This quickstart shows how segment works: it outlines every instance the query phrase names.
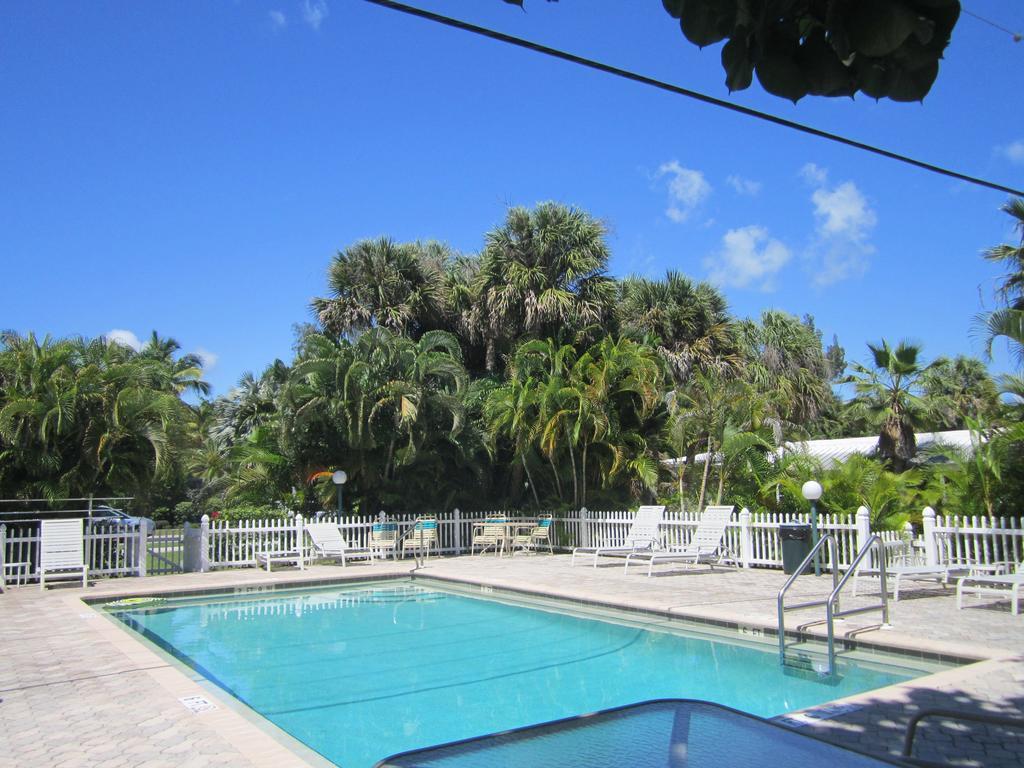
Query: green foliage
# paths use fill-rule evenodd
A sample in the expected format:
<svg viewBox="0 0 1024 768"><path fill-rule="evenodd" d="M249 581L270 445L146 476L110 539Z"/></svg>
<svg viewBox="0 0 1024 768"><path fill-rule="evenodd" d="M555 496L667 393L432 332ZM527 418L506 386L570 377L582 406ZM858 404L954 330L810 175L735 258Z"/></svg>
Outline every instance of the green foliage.
<svg viewBox="0 0 1024 768"><path fill-rule="evenodd" d="M189 354L176 359L177 342L154 335L140 352L102 338L91 340L76 338L56 340L7 332L0 337L0 485L7 495L52 498L84 496L89 494L135 496L138 502L182 480L181 467L192 437L193 411L180 399L183 392L205 392L199 361Z"/></svg>
<svg viewBox="0 0 1024 768"><path fill-rule="evenodd" d="M1001 377L999 387L1014 399L999 403L994 383L978 360L959 357L924 366L913 343L869 345L871 364L850 366L856 397L842 405L830 388L847 364L836 339L825 352L812 318L766 310L758 320L736 320L715 288L670 271L662 281L631 277L617 283L605 274L608 256L603 224L580 210L546 202L531 210L516 207L487 237L482 255L456 255L437 243L401 245L386 239L357 243L332 261L329 298L315 300L321 326L299 325L293 361L276 360L259 375L246 374L226 396L190 407L181 396L206 392L199 361L155 333L140 352L100 340L0 336L0 487L17 496L135 495L133 510L181 524L219 511L241 520L289 509L308 514L338 505L331 471L345 469L344 507L349 512L429 511L490 506L547 509L629 505L659 497L697 508L718 501L783 512L807 510L799 488L806 479L818 478L825 487L822 510L847 514L867 505L876 527L897 528L929 504L949 513L1016 514L1024 487L1023 382L1019 375ZM798 453L777 454L784 442L820 434L857 435L877 429L883 463L862 456L826 469ZM975 447L970 453L914 456L915 428L971 428ZM1017 304L1021 294L1011 274L1001 295ZM1019 344L1024 337L1012 323L1000 331ZM1016 266L1020 258L1000 252L1000 260ZM991 329L1004 316L988 316Z"/></svg>
<svg viewBox="0 0 1024 768"><path fill-rule="evenodd" d="M219 521L233 523L242 521L275 519L282 520L288 518L288 512L283 508L267 505L246 504L242 505L226 507L215 511L211 517Z"/></svg>
<svg viewBox="0 0 1024 768"><path fill-rule="evenodd" d="M879 346L868 344L873 363L870 367L856 363L852 365L853 374L845 380L855 385L856 397L851 404L852 408L861 410L875 424L880 425L878 455L898 472L907 469L916 452L915 427L923 418L927 408L921 398L921 378L930 368L919 363L920 346L901 340L894 349L884 338Z"/></svg>
<svg viewBox="0 0 1024 768"><path fill-rule="evenodd" d="M920 101L929 92L960 12L959 0L864 0L823 3L778 3L771 0L662 0L666 11L679 21L682 32L689 42L702 47L727 40L720 54L729 92L750 87L754 73L766 92L795 101L805 96L852 96L859 91L875 99L889 98L895 101Z"/></svg>

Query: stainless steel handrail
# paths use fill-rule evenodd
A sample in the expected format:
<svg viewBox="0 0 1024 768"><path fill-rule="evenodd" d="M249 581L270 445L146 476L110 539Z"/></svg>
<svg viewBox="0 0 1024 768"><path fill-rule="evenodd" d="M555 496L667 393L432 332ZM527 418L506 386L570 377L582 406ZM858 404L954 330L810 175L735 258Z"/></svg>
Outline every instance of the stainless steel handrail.
<svg viewBox="0 0 1024 768"><path fill-rule="evenodd" d="M889 614L884 541L877 535L872 535L865 544L855 558L846 572L835 586L826 603L826 617L828 634L829 672L834 666L834 619L837 618L881 609L882 613L883 627L889 627ZM872 547L876 547L879 555L879 569L881 600L879 604L840 611L838 606L839 594L850 579L855 576L859 564L870 552Z"/></svg>
<svg viewBox="0 0 1024 768"><path fill-rule="evenodd" d="M785 665L785 611L821 605L826 607L827 646L828 652L828 674L833 674L835 666L835 642L834 623L836 618L882 609L882 627L889 627L889 614L884 541L878 536L872 535L858 553L844 575L840 578L838 574L838 555L836 542L832 534L824 534L814 546L808 555L779 591L778 600L778 630L780 663ZM785 606L785 594L795 581L811 563L827 541L830 545L833 588L827 599L809 601ZM840 610L839 600L842 589L855 574L862 560L870 554L872 548L876 548L879 555L879 565L881 600L879 604L844 610Z"/></svg>
<svg viewBox="0 0 1024 768"><path fill-rule="evenodd" d="M838 584L837 566L838 562L838 549L835 537L831 534L823 534L814 545L807 556L779 591L777 600L778 616L778 628L780 663L785 663L785 611L827 604L827 600L808 601L785 607L785 594L796 580L812 562L819 552L826 544L830 544L831 569L833 584L833 595Z"/></svg>

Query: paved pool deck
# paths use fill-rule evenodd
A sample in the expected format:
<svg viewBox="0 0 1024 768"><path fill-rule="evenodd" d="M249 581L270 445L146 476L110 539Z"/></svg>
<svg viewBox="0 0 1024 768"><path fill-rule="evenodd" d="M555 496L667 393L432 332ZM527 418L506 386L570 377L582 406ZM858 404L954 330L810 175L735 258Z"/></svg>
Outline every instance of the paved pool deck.
<svg viewBox="0 0 1024 768"><path fill-rule="evenodd" d="M0 768L75 768L89 766L144 768L271 768L330 765L83 602L148 594L218 590L248 591L308 582L391 578L408 574L555 597L580 602L741 627L748 635L769 634L776 626L776 595L786 576L776 571L717 569L659 566L651 579L638 572L623 575L621 562L610 560L597 569L583 564L570 569L569 556L524 555L508 558L485 556L434 559L418 569L411 561L314 566L304 571L241 569L199 574L101 580L84 590L69 585L42 592L35 586L11 588L0 596ZM973 598L958 612L952 592L930 584L911 586L892 607L892 629L879 629L877 611L844 620L836 634L865 646L899 647L911 653L976 661L895 686L844 699L846 712L825 717L821 707L793 718L793 726L834 742L880 754L898 754L908 718L922 709L948 709L1024 718L1024 616L1011 616L1007 602ZM922 730L917 756L969 766L1024 767L1024 730L937 723ZM825 635L819 607L787 616L787 627L812 636ZM797 601L826 595L831 579L806 576L797 581L792 594ZM194 715L180 700L192 696L203 696L217 708ZM877 601L877 593L843 601L848 606Z"/></svg>

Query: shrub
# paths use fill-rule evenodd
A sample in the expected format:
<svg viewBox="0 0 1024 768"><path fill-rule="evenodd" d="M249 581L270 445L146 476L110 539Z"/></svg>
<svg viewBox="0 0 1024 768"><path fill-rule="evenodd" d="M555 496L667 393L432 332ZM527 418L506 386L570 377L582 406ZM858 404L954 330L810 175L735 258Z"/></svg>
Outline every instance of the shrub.
<svg viewBox="0 0 1024 768"><path fill-rule="evenodd" d="M289 515L286 511L280 508L268 505L238 505L221 509L215 519L228 522L236 522L246 520L286 519Z"/></svg>

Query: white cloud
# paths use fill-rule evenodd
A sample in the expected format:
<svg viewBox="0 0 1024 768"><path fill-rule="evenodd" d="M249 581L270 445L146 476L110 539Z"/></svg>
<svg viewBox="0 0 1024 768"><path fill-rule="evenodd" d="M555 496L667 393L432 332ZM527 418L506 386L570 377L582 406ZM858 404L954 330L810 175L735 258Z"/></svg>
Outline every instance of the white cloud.
<svg viewBox="0 0 1024 768"><path fill-rule="evenodd" d="M660 178L667 175L670 177L668 182L669 202L665 213L671 220L677 223L685 222L691 214L711 193L711 187L702 172L682 167L676 160L661 164L655 177Z"/></svg>
<svg viewBox="0 0 1024 768"><path fill-rule="evenodd" d="M709 270L709 279L718 285L744 288L752 285L763 291L775 290L774 277L790 260L793 253L780 241L770 237L767 229L756 225L730 230L723 237L721 250L703 262Z"/></svg>
<svg viewBox="0 0 1024 768"><path fill-rule="evenodd" d="M827 171L808 163L801 171L802 176L817 187L811 195L816 223L815 236L807 254L814 264L814 283L820 286L829 285L847 278L861 275L866 271L870 257L877 251L869 239L877 221L877 216L864 195L852 181L846 181L831 188L827 186Z"/></svg>
<svg viewBox="0 0 1024 768"><path fill-rule="evenodd" d="M270 10L268 13L272 26L276 29L281 29L287 26L287 18L283 12L276 10Z"/></svg>
<svg viewBox="0 0 1024 768"><path fill-rule="evenodd" d="M128 330L120 329L113 329L105 335L108 342L117 344L128 347L137 351L141 350L143 344L134 333Z"/></svg>
<svg viewBox="0 0 1024 768"><path fill-rule="evenodd" d="M1024 165L1024 139L1019 139L1007 145L998 148L999 153L1012 163L1018 165Z"/></svg>
<svg viewBox="0 0 1024 768"><path fill-rule="evenodd" d="M729 175L726 180L729 185L740 195L755 196L759 193L762 187L762 183L741 177L737 175Z"/></svg>
<svg viewBox="0 0 1024 768"><path fill-rule="evenodd" d="M204 371L209 371L213 369L217 363L219 356L215 353L209 351L201 347L195 349L195 355L199 358L203 365Z"/></svg>
<svg viewBox="0 0 1024 768"><path fill-rule="evenodd" d="M326 17L329 15L329 11L326 0L304 0L302 11L303 19L312 29L318 30Z"/></svg>
<svg viewBox="0 0 1024 768"><path fill-rule="evenodd" d="M807 163L800 169L800 175L805 182L813 186L823 186L827 181L827 170L820 167L813 163Z"/></svg>

